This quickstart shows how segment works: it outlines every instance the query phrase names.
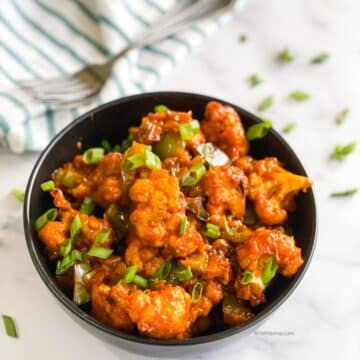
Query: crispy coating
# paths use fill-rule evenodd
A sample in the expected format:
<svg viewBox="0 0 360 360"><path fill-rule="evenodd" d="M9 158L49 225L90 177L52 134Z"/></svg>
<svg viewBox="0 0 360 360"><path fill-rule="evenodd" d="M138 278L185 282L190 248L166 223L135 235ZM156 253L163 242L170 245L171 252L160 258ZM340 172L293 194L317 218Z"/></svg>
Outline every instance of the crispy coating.
<svg viewBox="0 0 360 360"><path fill-rule="evenodd" d="M130 199L137 205L130 217L135 229L135 234L145 245L155 247L165 247L168 253L173 255L182 257L190 254L203 247L204 245L202 237L190 222L183 236L179 235L179 231L181 220L185 216L186 204L184 194L181 193L178 181L175 176L170 176L166 170L161 169L152 171L147 179L137 179L130 190Z"/></svg>
<svg viewBox="0 0 360 360"><path fill-rule="evenodd" d="M208 197L207 204L207 209L211 216L211 223L220 224L224 215L229 212L234 218L241 219L244 217L245 209L246 195L248 191L248 182L246 176L239 168L228 165L225 165L211 168L205 175L203 181L204 194Z"/></svg>
<svg viewBox="0 0 360 360"><path fill-rule="evenodd" d="M232 107L212 101L207 104L204 116L204 119L201 124L201 128L207 140L222 149L233 160L234 160L247 153L249 146L243 127L238 114Z"/></svg>
<svg viewBox="0 0 360 360"><path fill-rule="evenodd" d="M295 211L295 205L294 197L301 191L306 192L308 188L312 185L311 181L307 178L303 176L296 175L282 168L277 158L269 157L262 160L257 161L254 167L254 172L249 175L250 194L250 198L254 203L256 213L264 224L269 225L281 224L287 219L288 211Z"/></svg>
<svg viewBox="0 0 360 360"><path fill-rule="evenodd" d="M45 251L48 256L55 259L59 256L59 250L61 246L66 240L68 236L68 230L67 225L59 221L49 221L42 227L38 233L39 238L41 242L45 245Z"/></svg>
<svg viewBox="0 0 360 360"><path fill-rule="evenodd" d="M146 336L161 339L182 338L189 325L190 317L190 313L191 297L182 287L178 286L165 285L159 290L150 290L144 291L138 290L129 295L128 300L128 312L132 321L135 322L140 333Z"/></svg>
<svg viewBox="0 0 360 360"><path fill-rule="evenodd" d="M92 306L92 314L96 319L105 324L120 330L131 331L136 327L128 314L128 302L129 288L122 286L110 286L103 284L93 286L91 294Z"/></svg>
<svg viewBox="0 0 360 360"><path fill-rule="evenodd" d="M139 273L144 276L151 277L154 273L161 265L164 261L163 257L159 253L159 248L157 248L146 246L138 239L133 235L128 239L125 255L125 260L127 265L136 265Z"/></svg>
<svg viewBox="0 0 360 360"><path fill-rule="evenodd" d="M76 156L72 162L67 163L61 168L53 174L53 179L58 187L75 198L76 200L81 201L86 197L90 197L99 205L103 207L108 207L111 203L120 201L121 195L121 178L120 174L121 170L122 154L117 152L112 152L105 155L98 165L89 165L84 162L82 155Z"/></svg>
<svg viewBox="0 0 360 360"><path fill-rule="evenodd" d="M263 292L265 286L262 282L261 275L264 268L265 261L271 257L274 257L279 267L279 272L284 276L289 277L294 275L299 269L303 263L301 253L301 249L295 245L295 241L293 237L285 234L281 231L277 229L258 228L248 240L236 248L236 254L239 266L243 270L248 270L252 272L253 276L256 280L246 285L242 285L239 281L235 286L239 299L250 300L252 305L256 305L266 300L265 299Z"/></svg>

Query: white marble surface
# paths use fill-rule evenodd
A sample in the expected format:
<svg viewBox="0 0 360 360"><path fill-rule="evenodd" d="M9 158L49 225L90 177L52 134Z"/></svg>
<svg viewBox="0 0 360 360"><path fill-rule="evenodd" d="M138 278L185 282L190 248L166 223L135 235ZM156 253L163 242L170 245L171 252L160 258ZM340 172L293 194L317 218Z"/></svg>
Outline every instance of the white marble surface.
<svg viewBox="0 0 360 360"><path fill-rule="evenodd" d="M198 356L193 358L217 359L225 356L229 359L301 359L305 358L360 359L359 325L360 321L360 263L359 216L360 194L348 199L329 199L329 192L360 185L359 149L341 164L328 161L329 153L335 144L359 140L360 128L360 69L360 33L359 28L360 4L359 0L249 0L248 4L232 23L224 27L191 57L158 85L157 89L167 90L174 89L205 93L232 101L250 110L254 110L258 102L267 95L275 95L275 106L265 114L272 118L277 128L290 121L298 122L298 128L286 138L298 153L315 184L318 204L320 225L317 250L311 266L302 283L291 297L260 330L290 332L289 336L253 334L241 342L234 338L232 343L208 355ZM82 357L88 360L103 359L136 359L141 357L126 353L116 352L75 324L63 311L42 283L31 262L26 249L22 227L21 205L8 195L12 187L24 187L37 155L16 156L1 151L0 157L0 313L10 313L16 320L20 337L17 341L7 337L0 325L0 359L72 360ZM274 61L274 55L286 45L295 53L295 62L281 66ZM289 102L287 95L294 89L306 90L311 94L311 100L303 104ZM327 51L332 55L327 63L317 66L309 66L309 58L321 51ZM351 110L346 123L339 128L334 125L335 113L348 106ZM249 88L246 79L254 71L265 79L264 84L254 89ZM248 34L248 42L240 45L237 38L241 32Z"/></svg>

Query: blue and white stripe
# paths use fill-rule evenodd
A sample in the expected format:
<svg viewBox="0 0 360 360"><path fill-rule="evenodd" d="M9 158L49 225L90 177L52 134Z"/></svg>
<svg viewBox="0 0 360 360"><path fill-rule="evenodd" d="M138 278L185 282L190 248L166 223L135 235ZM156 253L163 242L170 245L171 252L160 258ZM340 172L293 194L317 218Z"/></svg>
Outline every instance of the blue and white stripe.
<svg viewBox="0 0 360 360"><path fill-rule="evenodd" d="M40 78L48 78L76 71L87 64L105 60L110 55L117 52L145 30L179 0L1 0L0 5L0 143L18 153L41 150L55 134L80 114L99 104L130 94L146 91L216 29L224 19L206 20L193 27L165 39L155 44L130 52L116 63L109 81L93 103L86 106L65 110L57 111L46 105L35 102L15 86L18 80Z"/></svg>

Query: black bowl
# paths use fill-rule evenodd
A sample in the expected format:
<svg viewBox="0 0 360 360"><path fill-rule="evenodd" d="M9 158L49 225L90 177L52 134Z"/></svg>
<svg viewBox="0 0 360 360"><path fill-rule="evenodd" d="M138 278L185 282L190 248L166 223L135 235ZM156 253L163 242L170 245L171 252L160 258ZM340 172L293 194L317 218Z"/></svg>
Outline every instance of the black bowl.
<svg viewBox="0 0 360 360"><path fill-rule="evenodd" d="M260 308L253 319L244 324L186 340L155 340L134 335L113 329L99 322L74 303L63 292L56 282L33 226L35 219L52 205L48 194L41 191L40 184L49 179L50 174L63 163L72 159L77 152L75 144L81 139L83 149L99 145L101 140L105 138L115 143L126 137L128 127L139 123L142 116L148 113L158 104L164 104L175 110L192 110L195 118L201 119L206 105L210 101L228 102L206 96L196 94L176 92L157 92L131 96L105 104L83 115L65 128L53 139L40 156L32 172L27 186L24 210L24 227L27 244L32 260L43 281L55 297L75 319L79 323L91 332L120 347L146 354L169 354L170 348L177 350L189 349L202 351L210 349L209 343L235 335L248 333L258 326L285 301L298 285L309 265L315 245L316 231L316 213L314 197L311 189L305 194L300 194L297 200L297 210L292 216L293 231L298 245L302 250L304 264L298 273L291 279L279 278L267 292L267 302ZM306 176L306 172L298 158L282 137L273 130L264 138L251 143L251 155L257 158L268 156L277 156L289 171ZM245 128L260 121L256 116L233 104L228 104L235 108L240 115Z"/></svg>

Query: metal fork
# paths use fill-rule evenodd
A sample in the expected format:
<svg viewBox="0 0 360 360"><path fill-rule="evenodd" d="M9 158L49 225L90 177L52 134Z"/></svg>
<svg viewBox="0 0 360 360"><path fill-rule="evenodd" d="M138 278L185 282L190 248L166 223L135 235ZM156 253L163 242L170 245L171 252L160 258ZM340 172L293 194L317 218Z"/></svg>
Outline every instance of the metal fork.
<svg viewBox="0 0 360 360"><path fill-rule="evenodd" d="M66 107L75 106L92 100L95 95L100 92L110 75L113 66L116 60L117 60L133 49L142 47L148 45L166 37L194 24L198 21L206 18L216 16L230 11L235 7L237 0L184 0L163 16L140 37L128 45L116 54L112 56L103 64L92 64L75 73L62 76L56 78L48 79L30 80L18 82L18 85L30 95L34 99L45 103L55 107Z"/></svg>

